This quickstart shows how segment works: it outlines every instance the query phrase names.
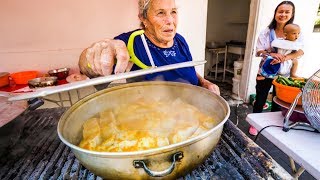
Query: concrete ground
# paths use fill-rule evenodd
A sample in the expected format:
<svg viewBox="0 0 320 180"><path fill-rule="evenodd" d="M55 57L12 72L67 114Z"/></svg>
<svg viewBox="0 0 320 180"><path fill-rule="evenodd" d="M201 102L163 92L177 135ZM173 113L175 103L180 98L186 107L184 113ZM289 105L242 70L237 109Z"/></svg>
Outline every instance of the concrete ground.
<svg viewBox="0 0 320 180"><path fill-rule="evenodd" d="M252 112L252 105L249 104L236 101L231 98L232 92L232 84L213 81L211 81L217 84L220 88L221 94L221 96L227 100L230 106L231 111L229 119L240 129L249 137L254 140L256 136L253 136L248 133L249 125L245 119L247 115L248 114ZM262 148L270 155L272 156L274 160L278 163L291 174L292 174L289 160L289 157L274 145L262 135L259 135L259 136L256 141L257 144ZM311 180L315 179L315 178L305 171L299 178L301 180ZM296 168L298 169L299 167L296 163Z"/></svg>

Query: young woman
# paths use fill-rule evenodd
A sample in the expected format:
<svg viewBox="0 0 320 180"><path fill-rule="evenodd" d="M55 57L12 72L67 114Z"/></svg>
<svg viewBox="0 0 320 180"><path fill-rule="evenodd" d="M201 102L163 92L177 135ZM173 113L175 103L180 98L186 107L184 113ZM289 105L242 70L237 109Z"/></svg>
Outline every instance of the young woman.
<svg viewBox="0 0 320 180"><path fill-rule="evenodd" d="M295 15L295 8L294 4L290 1L283 1L277 6L275 10L273 19L267 28L261 32L258 38L256 50L256 55L262 57L270 56L274 58L273 59L270 64L276 64L292 59L296 59L304 54L303 50L299 50L286 55L281 54L276 52L271 46L272 41L277 38L278 39L285 38L284 30L284 26L288 24L293 23ZM266 101L269 92L272 85L273 78L264 77L258 73L256 81L256 100L253 107L253 113L260 113L263 111L263 107ZM257 131L252 125L249 129L249 133L252 135L257 135ZM273 102L271 111L275 111L279 110L279 106ZM275 88L273 88L273 96L275 96ZM299 42L303 39L298 39Z"/></svg>

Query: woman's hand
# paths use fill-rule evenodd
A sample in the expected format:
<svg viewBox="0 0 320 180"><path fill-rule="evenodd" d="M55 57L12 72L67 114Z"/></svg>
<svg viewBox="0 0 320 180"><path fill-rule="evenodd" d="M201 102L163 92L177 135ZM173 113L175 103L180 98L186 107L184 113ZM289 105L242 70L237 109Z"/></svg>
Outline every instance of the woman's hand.
<svg viewBox="0 0 320 180"><path fill-rule="evenodd" d="M214 84L207 80L202 77L197 73L197 76L199 80L201 87L203 87L214 93L218 95L220 95L220 91L218 86L215 84Z"/></svg>
<svg viewBox="0 0 320 180"><path fill-rule="evenodd" d="M215 84L214 84L207 80L204 80L203 84L201 84L201 86L218 95L220 95L220 91L218 86Z"/></svg>
<svg viewBox="0 0 320 180"><path fill-rule="evenodd" d="M280 63L285 61L286 60L286 56L278 53L270 53L270 56L274 57L273 58L273 59L270 64L272 65Z"/></svg>
<svg viewBox="0 0 320 180"><path fill-rule="evenodd" d="M79 65L81 72L85 74L90 77L94 77L102 75L109 75L113 72L113 68L116 63L114 73L121 73L130 70L133 64L129 62L129 56L128 51L124 42L120 40L106 39L107 40L100 41L93 44L88 48L83 51L80 57Z"/></svg>

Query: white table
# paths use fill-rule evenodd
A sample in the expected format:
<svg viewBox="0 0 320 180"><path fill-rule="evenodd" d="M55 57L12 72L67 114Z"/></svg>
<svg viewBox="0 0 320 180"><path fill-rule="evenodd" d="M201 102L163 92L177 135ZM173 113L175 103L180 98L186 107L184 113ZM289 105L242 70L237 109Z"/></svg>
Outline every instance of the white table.
<svg viewBox="0 0 320 180"><path fill-rule="evenodd" d="M62 92L58 93L58 96L59 100L49 99L51 98L45 97L43 99L49 102L55 103L56 105L61 107L65 107L64 102L66 102L70 104L71 107L74 103L72 101L71 90L69 91L67 91L67 95L66 99L64 98L62 98ZM27 86L25 87L24 87L20 89L18 89L12 92L16 93L31 92L41 88L32 89ZM76 89L77 97L76 101L79 101L81 99L79 89Z"/></svg>
<svg viewBox="0 0 320 180"><path fill-rule="evenodd" d="M298 178L302 174L304 170L308 171L309 173L317 179L320 179L320 134L311 132L294 130L292 129L287 132L283 132L282 128L276 127L269 127L265 129L260 133L263 135L285 153L290 157L291 167L294 172L294 177ZM250 125L254 126L259 131L263 128L270 125L275 125L282 126L284 117L282 116L281 112L269 112L265 113L256 113L248 114L246 118ZM295 168L294 161L302 167L298 170L297 172Z"/></svg>
<svg viewBox="0 0 320 180"><path fill-rule="evenodd" d="M219 54L224 54L225 52L225 48L210 48L209 47L208 52L212 53L212 59L209 63L209 72L212 73L210 72L215 72L214 80L217 80L217 75L219 72L223 72L223 69L218 69L219 58ZM215 65L215 69L212 69L213 58L214 59L215 59L214 63Z"/></svg>
<svg viewBox="0 0 320 180"><path fill-rule="evenodd" d="M224 66L223 73L223 83L225 80L226 72L228 72L234 74L234 70L233 69L229 69L227 66L228 62L228 57L227 59L228 53L235 54L239 55L240 57L244 55L245 53L245 46L241 45L239 45L227 44L225 50Z"/></svg>

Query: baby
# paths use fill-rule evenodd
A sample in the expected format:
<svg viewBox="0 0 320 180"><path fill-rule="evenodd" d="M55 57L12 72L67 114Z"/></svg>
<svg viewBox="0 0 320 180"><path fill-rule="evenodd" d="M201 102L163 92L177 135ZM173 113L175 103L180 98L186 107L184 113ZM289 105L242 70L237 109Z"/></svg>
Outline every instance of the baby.
<svg viewBox="0 0 320 180"><path fill-rule="evenodd" d="M292 52L292 51L296 51L302 48L302 44L298 41L297 40L299 37L300 33L300 29L299 25L295 24L288 24L284 27L284 31L285 39L276 39L272 41L271 46L276 49L278 53L285 55L286 55ZM288 60L283 62L280 64L280 68L278 74L287 77L291 76L292 77L297 77L296 74L298 63L297 59L291 59L293 60Z"/></svg>

